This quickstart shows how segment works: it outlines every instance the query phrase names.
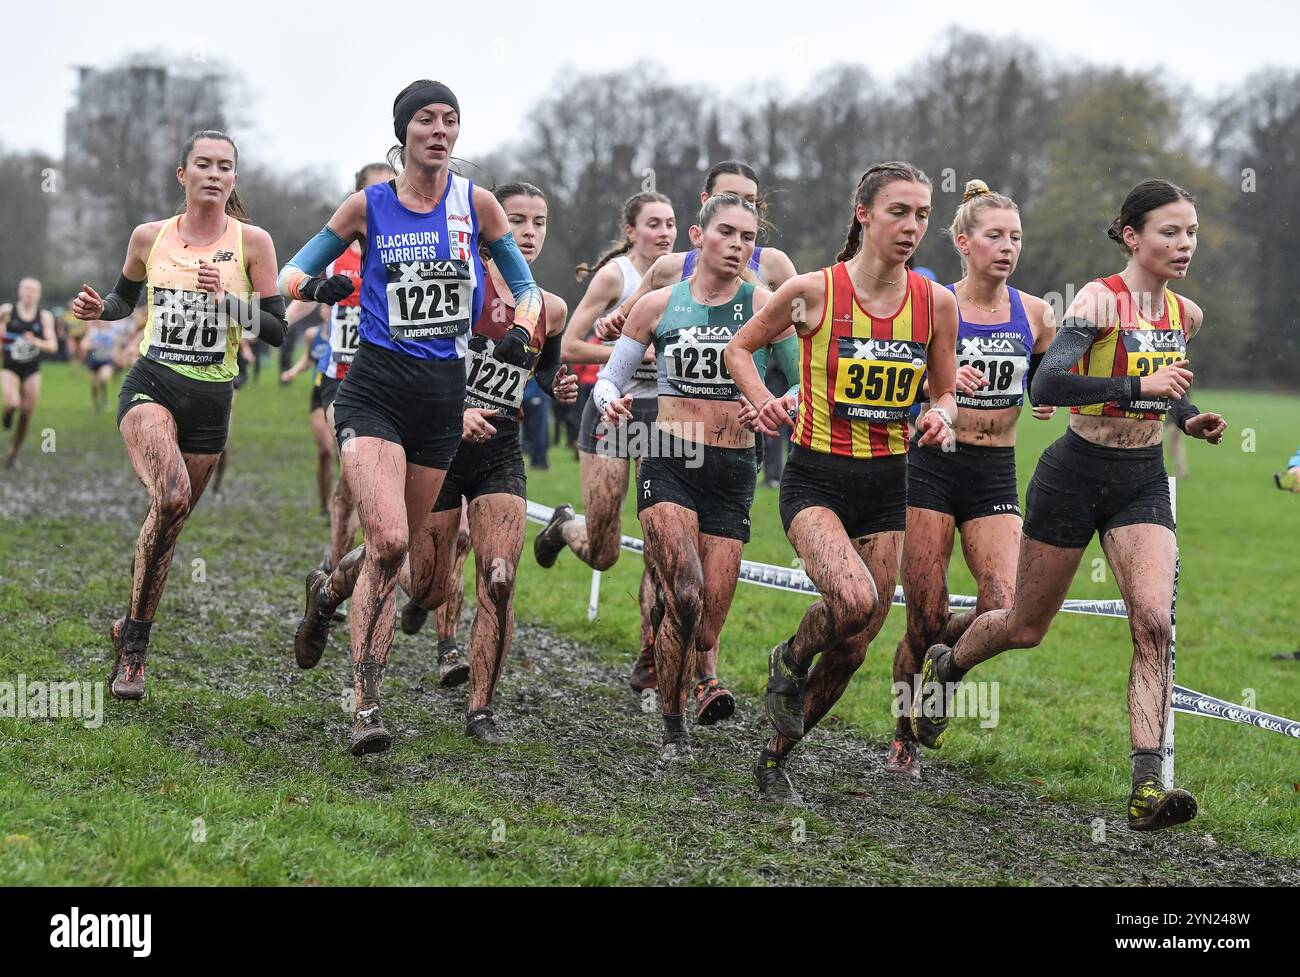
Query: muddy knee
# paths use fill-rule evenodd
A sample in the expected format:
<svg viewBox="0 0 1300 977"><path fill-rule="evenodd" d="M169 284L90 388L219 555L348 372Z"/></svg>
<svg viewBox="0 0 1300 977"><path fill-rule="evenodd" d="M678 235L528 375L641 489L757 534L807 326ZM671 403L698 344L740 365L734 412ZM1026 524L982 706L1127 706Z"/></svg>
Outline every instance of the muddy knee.
<svg viewBox="0 0 1300 977"><path fill-rule="evenodd" d="M876 599L871 587L853 587L837 591L825 601L831 615L835 634L843 636L857 633L866 629L871 621L872 615L876 608Z"/></svg>
<svg viewBox="0 0 1300 977"><path fill-rule="evenodd" d="M1136 653L1159 659L1164 656L1169 645L1172 632L1169 612L1150 609L1140 609L1130 614L1130 626Z"/></svg>
<svg viewBox="0 0 1300 977"><path fill-rule="evenodd" d="M702 580L698 572L681 569L665 592L665 597L667 613L677 622L683 636L693 633L698 626L703 607Z"/></svg>
<svg viewBox="0 0 1300 977"><path fill-rule="evenodd" d="M513 566L507 559L498 557L492 561L489 567L485 583L488 596L492 603L499 608L503 608L507 605L513 594L515 583L515 571Z"/></svg>
<svg viewBox="0 0 1300 977"><path fill-rule="evenodd" d="M364 545L366 558L373 561L385 576L395 575L400 569L407 552L408 543L406 537L390 532L386 532L381 529L376 533L368 533Z"/></svg>
<svg viewBox="0 0 1300 977"><path fill-rule="evenodd" d="M1011 621L1008 625L1006 638L1010 647L1024 649L1037 647L1046 635L1050 622L1044 621L1016 622Z"/></svg>

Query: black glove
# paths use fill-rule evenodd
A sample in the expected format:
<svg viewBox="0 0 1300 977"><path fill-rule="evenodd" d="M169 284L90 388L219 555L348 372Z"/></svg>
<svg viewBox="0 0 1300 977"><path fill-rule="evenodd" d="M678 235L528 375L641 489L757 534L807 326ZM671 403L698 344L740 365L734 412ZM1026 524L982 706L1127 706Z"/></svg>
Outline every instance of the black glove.
<svg viewBox="0 0 1300 977"><path fill-rule="evenodd" d="M472 334L468 342L468 349L475 352L482 353L486 353L488 341L486 337L481 334L476 333Z"/></svg>
<svg viewBox="0 0 1300 977"><path fill-rule="evenodd" d="M533 354L528 345L529 334L524 328L516 325L511 327L503 338L495 346L493 357L503 362L522 368L526 368L530 365Z"/></svg>
<svg viewBox="0 0 1300 977"><path fill-rule="evenodd" d="M336 274L327 279L319 277L313 277L302 283L299 289L304 299L328 305L332 305L349 296L355 290L351 279L345 274Z"/></svg>

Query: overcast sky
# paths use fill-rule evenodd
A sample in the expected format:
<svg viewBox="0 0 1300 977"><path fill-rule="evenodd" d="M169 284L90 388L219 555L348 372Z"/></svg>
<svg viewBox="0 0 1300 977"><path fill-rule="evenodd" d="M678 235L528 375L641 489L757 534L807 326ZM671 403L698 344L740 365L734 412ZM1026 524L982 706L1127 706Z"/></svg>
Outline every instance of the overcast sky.
<svg viewBox="0 0 1300 977"><path fill-rule="evenodd" d="M728 95L775 81L789 94L800 92L817 72L836 63L865 63L877 77L892 78L927 51L927 41L952 25L1019 40L1055 60L1156 68L1210 96L1266 65L1299 67L1300 7L1291 0L1260 0L1236 5L1214 0L1153 4L1106 0L1072 6L1039 0L833 3L748 0L726 6L697 0L549 3L517 0L452 4L335 0L290 4L230 0L204 5L75 0L9 5L4 46L5 108L0 114L0 142L6 149L39 149L61 158L64 113L71 104L77 64L107 67L134 50L166 49L191 58L219 57L243 76L253 100L245 110L252 128L240 132L241 154L290 168L315 167L346 183L361 163L381 157L392 143L391 104L395 93L416 77L437 77L456 91L464 117L456 155L471 158L504 144L522 130L525 108L554 81L574 71L613 70L642 59L660 63L673 81L702 83Z"/></svg>

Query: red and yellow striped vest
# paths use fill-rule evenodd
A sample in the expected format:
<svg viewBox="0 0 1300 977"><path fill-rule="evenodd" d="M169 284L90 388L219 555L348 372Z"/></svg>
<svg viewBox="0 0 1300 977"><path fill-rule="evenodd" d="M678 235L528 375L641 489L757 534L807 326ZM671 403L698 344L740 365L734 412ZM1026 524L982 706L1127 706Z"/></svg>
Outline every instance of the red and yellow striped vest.
<svg viewBox="0 0 1300 977"><path fill-rule="evenodd" d="M907 290L900 308L891 318L875 318L859 306L845 263L824 269L826 302L821 322L812 333L801 337L801 377L798 412L791 441L812 450L856 459L906 454L908 447L908 415L927 364L927 352L932 333L932 282L911 270L907 272Z"/></svg>
<svg viewBox="0 0 1300 977"><path fill-rule="evenodd" d="M1117 312L1116 321L1101 329L1091 348L1071 371L1077 375L1104 377L1147 376L1164 366L1185 358L1186 343L1183 301L1170 290L1165 290L1163 315L1153 323L1143 319L1134 306L1131 294L1121 276L1117 274L1098 280L1115 295ZM1169 408L1165 398L1132 401L1125 410L1115 402L1071 407L1071 413L1094 416L1121 417L1138 420L1161 420Z"/></svg>

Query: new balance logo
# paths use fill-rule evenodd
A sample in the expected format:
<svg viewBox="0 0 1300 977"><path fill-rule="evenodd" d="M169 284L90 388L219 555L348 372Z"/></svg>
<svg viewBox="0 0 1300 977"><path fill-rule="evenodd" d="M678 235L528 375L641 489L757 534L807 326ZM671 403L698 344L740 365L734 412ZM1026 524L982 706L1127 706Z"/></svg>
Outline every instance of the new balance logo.
<svg viewBox="0 0 1300 977"><path fill-rule="evenodd" d="M215 262L224 262L234 260L234 253L231 251L219 251L214 254L212 260Z"/></svg>

